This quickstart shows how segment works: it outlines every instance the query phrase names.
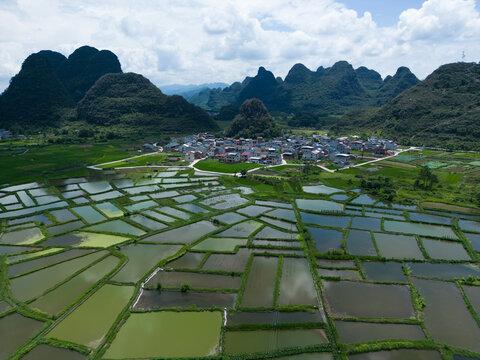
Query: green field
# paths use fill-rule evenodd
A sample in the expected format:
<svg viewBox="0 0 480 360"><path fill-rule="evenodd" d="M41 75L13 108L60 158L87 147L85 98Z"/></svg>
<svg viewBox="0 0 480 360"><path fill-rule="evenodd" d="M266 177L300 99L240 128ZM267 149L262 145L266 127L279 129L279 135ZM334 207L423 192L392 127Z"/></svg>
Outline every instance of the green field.
<svg viewBox="0 0 480 360"><path fill-rule="evenodd" d="M52 177L71 176L84 176L88 175L88 171L85 167L89 165L97 164L116 160L132 156L136 154L136 147L122 142L113 141L108 143L97 143L77 145L52 145L23 147L16 150L12 150L0 149L0 161L3 170L0 173L0 184L14 184L32 181L41 181L46 178Z"/></svg>
<svg viewBox="0 0 480 360"><path fill-rule="evenodd" d="M208 159L206 160L202 160L195 164L195 168L199 170L231 174L236 173L240 173L242 169L250 170L251 169L259 168L263 167L263 165L247 163L243 163L229 164L221 163L215 160Z"/></svg>
<svg viewBox="0 0 480 360"><path fill-rule="evenodd" d="M175 165L189 165L182 161L171 162L167 160L170 157L177 157L183 159L184 154L170 153L165 153L156 153L144 155L129 160L121 161L99 166L101 168L105 169L121 167L136 167L156 165L162 166Z"/></svg>

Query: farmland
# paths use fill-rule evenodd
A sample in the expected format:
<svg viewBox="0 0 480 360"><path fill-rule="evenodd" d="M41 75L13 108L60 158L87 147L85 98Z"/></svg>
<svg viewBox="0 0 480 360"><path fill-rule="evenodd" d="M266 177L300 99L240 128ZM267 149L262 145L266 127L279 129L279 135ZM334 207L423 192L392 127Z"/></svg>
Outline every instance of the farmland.
<svg viewBox="0 0 480 360"><path fill-rule="evenodd" d="M434 153L403 159L327 174L314 167L282 166L244 178L229 176L200 176L192 169L176 166L161 168L156 172L134 169L97 171L90 175L49 179L0 188L0 333L0 359L132 359L136 358L295 359L366 359L374 356L416 359L447 359L478 358L480 354L480 209L455 189L461 186L474 190L476 185L468 182L475 165L460 173L447 171L442 178L441 167L435 167L442 187L452 186L441 198L440 189L409 191L422 163L430 163ZM366 185L379 177L392 177L390 186L396 190L392 201L387 201L383 188L374 192ZM451 156L469 164L465 155Z"/></svg>

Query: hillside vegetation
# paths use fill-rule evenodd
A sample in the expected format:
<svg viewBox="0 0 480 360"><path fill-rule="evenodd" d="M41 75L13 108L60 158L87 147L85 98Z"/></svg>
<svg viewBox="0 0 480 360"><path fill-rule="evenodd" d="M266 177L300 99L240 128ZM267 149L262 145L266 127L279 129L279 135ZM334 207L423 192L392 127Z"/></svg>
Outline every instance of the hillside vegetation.
<svg viewBox="0 0 480 360"><path fill-rule="evenodd" d="M70 131L76 126L81 130L85 130L85 122L98 127L109 127L116 124L115 129L107 129L113 134L112 130L124 133L143 132L145 128L156 132L165 131L179 133L218 130L217 124L205 111L189 103L182 97L165 95L147 79L137 74L123 74L119 60L115 54L107 50L100 50L87 46L83 46L72 53L68 58L57 52L46 50L30 55L24 62L20 71L11 81L10 85L0 97L0 128L5 128L16 133L31 133L48 129Z"/></svg>
<svg viewBox="0 0 480 360"><path fill-rule="evenodd" d="M257 99L249 99L244 102L240 108L240 113L236 116L226 134L227 136L236 137L252 138L257 137L264 137L269 138L281 135L281 132L277 126L263 103Z"/></svg>
<svg viewBox="0 0 480 360"><path fill-rule="evenodd" d="M78 105L78 119L97 125L110 126L120 124L131 126L155 127L156 130L169 131L174 131L181 127L183 131L210 130L217 130L218 126L209 115L199 108L187 102L182 96L168 96L164 94L146 78L138 74L127 73L125 74L109 74L102 77L88 92Z"/></svg>
<svg viewBox="0 0 480 360"><path fill-rule="evenodd" d="M256 77L248 77L242 82L237 82L222 90L218 89L207 89L191 97L191 102L207 110L219 112L225 105L240 104L248 98L259 98L270 111L280 111L290 113L295 113L299 111L308 111L316 113L341 114L354 109L363 109L384 104L406 89L416 84L419 80L406 67L401 67L394 76L388 76L385 80L375 71L362 67L355 69L347 61L339 61L330 68L319 67L316 71L311 71L302 64L297 64L292 67L284 81L280 78L275 78L274 74L260 66Z"/></svg>
<svg viewBox="0 0 480 360"><path fill-rule="evenodd" d="M480 65L473 63L455 63L442 66L421 82L412 88L402 93L393 100L381 108L352 112L344 116L333 128L336 132L341 133L356 131L369 131L399 140L402 144L433 145L448 148L480 149L478 141L480 134Z"/></svg>

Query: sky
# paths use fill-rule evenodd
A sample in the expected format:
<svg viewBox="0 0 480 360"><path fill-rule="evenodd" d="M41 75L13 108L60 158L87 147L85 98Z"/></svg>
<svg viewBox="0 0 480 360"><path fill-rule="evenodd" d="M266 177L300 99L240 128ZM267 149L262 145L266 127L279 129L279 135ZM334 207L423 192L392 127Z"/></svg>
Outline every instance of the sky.
<svg viewBox="0 0 480 360"><path fill-rule="evenodd" d="M480 17L476 0L193 0L0 0L0 92L8 86L9 79L19 71L23 61L29 54L46 49L58 51L67 56L82 44L111 50L118 56L124 71L143 74L158 86L170 84L196 84L212 82L231 83L255 75L259 66L263 66L278 76L284 77L295 63L302 63L314 71L320 66L328 67L341 60L349 61L355 68L362 66L377 70L382 76L393 75L399 66L408 66L421 80L442 64L460 61L464 51L466 61L480 61Z"/></svg>

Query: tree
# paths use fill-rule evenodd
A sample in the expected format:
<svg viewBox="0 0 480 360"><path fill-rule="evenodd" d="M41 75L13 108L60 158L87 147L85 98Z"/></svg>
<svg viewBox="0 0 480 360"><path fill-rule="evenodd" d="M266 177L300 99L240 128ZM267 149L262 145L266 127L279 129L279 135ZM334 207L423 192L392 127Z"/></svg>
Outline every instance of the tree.
<svg viewBox="0 0 480 360"><path fill-rule="evenodd" d="M94 131L89 129L81 129L78 134L78 137L82 138L86 138L93 137L94 135Z"/></svg>
<svg viewBox="0 0 480 360"><path fill-rule="evenodd" d="M288 125L294 127L314 127L317 125L318 121L318 116L309 111L301 111L297 113L288 121Z"/></svg>
<svg viewBox="0 0 480 360"><path fill-rule="evenodd" d="M281 131L276 125L274 120L263 103L257 99L248 99L240 106L240 114L236 116L226 134L228 136L240 138L239 137L249 138L260 137L272 138L281 135Z"/></svg>
<svg viewBox="0 0 480 360"><path fill-rule="evenodd" d="M418 178L419 184L422 182L424 183L422 184L425 189L431 189L433 185L433 184L438 182L438 178L431 170L428 166L422 166L419 174L417 180Z"/></svg>
<svg viewBox="0 0 480 360"><path fill-rule="evenodd" d="M476 199L478 204L479 203L480 205L480 192L476 194Z"/></svg>
<svg viewBox="0 0 480 360"><path fill-rule="evenodd" d="M242 179L243 178L245 178L247 174L247 170L246 169L242 169L241 172Z"/></svg>
<svg viewBox="0 0 480 360"><path fill-rule="evenodd" d="M240 110L240 106L236 104L230 104L221 108L219 114L215 116L215 120L218 121L231 121L239 114Z"/></svg>
<svg viewBox="0 0 480 360"><path fill-rule="evenodd" d="M187 293L191 288L191 286L187 283L186 282L181 285L180 290L183 293Z"/></svg>

